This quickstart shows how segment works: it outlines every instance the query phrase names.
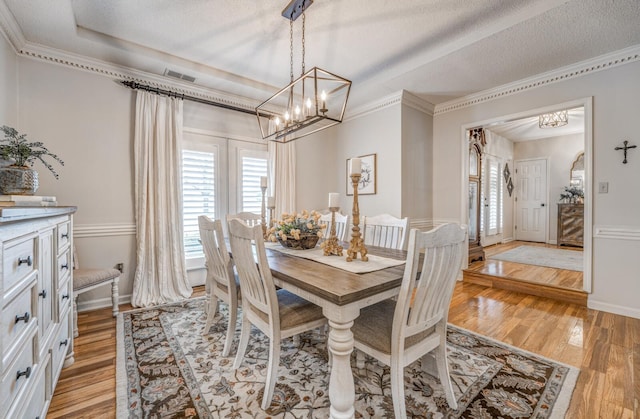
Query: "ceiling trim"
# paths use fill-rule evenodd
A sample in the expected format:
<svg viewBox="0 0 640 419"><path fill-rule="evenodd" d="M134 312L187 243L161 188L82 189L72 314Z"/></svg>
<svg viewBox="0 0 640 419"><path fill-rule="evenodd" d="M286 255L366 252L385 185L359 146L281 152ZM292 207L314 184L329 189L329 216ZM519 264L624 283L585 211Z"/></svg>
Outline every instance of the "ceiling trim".
<svg viewBox="0 0 640 419"><path fill-rule="evenodd" d="M349 112L344 121L347 121L359 118L386 108L399 104L403 104L433 117L434 111L434 105L431 103L405 90L401 90L397 92L349 111Z"/></svg>
<svg viewBox="0 0 640 419"><path fill-rule="evenodd" d="M485 102L526 91L554 83L571 79L634 62L640 61L640 44L621 50L547 72L525 79L493 88L457 99L436 105L434 115L438 115L457 110Z"/></svg>
<svg viewBox="0 0 640 419"><path fill-rule="evenodd" d="M4 1L0 1L0 28L3 34L16 53L22 49L26 43L26 40L22 32L13 15L6 5Z"/></svg>
<svg viewBox="0 0 640 419"><path fill-rule="evenodd" d="M159 89L170 90L176 93L193 96L207 100L214 101L254 111L259 102L242 97L228 94L157 75L123 66L116 65L40 45L27 42L25 46L16 53L25 57L48 62L108 77L116 81L127 80L150 85Z"/></svg>

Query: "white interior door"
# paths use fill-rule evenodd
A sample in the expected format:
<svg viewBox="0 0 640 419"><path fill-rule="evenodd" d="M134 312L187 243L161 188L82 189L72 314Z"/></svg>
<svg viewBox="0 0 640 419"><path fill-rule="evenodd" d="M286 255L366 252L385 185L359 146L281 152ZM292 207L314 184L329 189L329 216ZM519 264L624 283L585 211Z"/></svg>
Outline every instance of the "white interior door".
<svg viewBox="0 0 640 419"><path fill-rule="evenodd" d="M515 234L516 240L530 241L535 242L546 242L546 235L548 218L547 193L547 159L535 159L531 160L516 161L516 219Z"/></svg>

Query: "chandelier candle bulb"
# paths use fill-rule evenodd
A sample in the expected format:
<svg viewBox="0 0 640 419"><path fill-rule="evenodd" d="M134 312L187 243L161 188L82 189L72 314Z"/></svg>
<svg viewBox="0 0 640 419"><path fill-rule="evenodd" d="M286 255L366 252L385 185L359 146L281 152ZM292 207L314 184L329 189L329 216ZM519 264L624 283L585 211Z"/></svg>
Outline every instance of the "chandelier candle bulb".
<svg viewBox="0 0 640 419"><path fill-rule="evenodd" d="M350 166L351 166L350 170L350 174L352 175L356 174L360 175L361 173L361 159L359 158L352 158L350 161Z"/></svg>
<svg viewBox="0 0 640 419"><path fill-rule="evenodd" d="M329 193L329 202L328 207L331 208L339 207L339 193Z"/></svg>
<svg viewBox="0 0 640 419"><path fill-rule="evenodd" d="M275 206L275 197L273 196L269 196L267 199L267 207L270 208L274 208Z"/></svg>
<svg viewBox="0 0 640 419"><path fill-rule="evenodd" d="M267 186L267 177L265 176L261 176L260 179L260 184L261 188L266 188Z"/></svg>

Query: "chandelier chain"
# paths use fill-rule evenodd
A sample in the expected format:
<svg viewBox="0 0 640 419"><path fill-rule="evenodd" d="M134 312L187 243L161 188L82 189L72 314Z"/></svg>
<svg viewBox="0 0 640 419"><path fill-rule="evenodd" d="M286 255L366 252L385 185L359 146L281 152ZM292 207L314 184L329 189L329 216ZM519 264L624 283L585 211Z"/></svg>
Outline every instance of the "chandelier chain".
<svg viewBox="0 0 640 419"><path fill-rule="evenodd" d="M290 79L292 83L294 79L293 66L293 19L290 19Z"/></svg>
<svg viewBox="0 0 640 419"><path fill-rule="evenodd" d="M305 29L306 13L303 13L302 16L302 60L301 67L302 65L302 70L301 74L305 74Z"/></svg>

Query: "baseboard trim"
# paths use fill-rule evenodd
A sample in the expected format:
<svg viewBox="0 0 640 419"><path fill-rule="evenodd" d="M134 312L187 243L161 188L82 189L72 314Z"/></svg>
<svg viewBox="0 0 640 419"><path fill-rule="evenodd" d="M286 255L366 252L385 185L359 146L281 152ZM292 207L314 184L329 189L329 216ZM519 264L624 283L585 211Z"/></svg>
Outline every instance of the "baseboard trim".
<svg viewBox="0 0 640 419"><path fill-rule="evenodd" d="M601 301L593 300L592 298L588 298L587 304L587 308L601 311L624 316L640 319L640 309L630 307L626 307L603 302Z"/></svg>
<svg viewBox="0 0 640 419"><path fill-rule="evenodd" d="M104 297L106 298L101 298L84 301L79 301L77 307L78 312L82 312L95 310L110 307L112 307L112 301L110 297ZM120 295L118 301L119 305L125 304L129 304L131 301L131 294L126 295Z"/></svg>

